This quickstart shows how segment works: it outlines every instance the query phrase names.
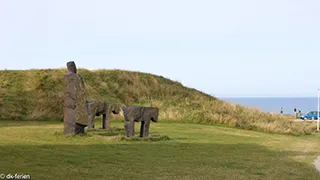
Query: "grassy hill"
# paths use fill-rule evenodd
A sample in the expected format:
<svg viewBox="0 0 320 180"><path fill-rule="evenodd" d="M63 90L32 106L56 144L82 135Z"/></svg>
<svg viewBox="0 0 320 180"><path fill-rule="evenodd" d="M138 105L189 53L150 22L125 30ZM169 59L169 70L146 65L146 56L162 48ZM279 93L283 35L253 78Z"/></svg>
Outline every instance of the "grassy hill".
<svg viewBox="0 0 320 180"><path fill-rule="evenodd" d="M167 121L209 124L221 124L242 129L291 134L311 134L315 129L315 125L308 123L296 123L292 122L286 117L261 112L255 109L251 109L238 105L228 103L206 94L191 88L185 87L180 83L172 81L163 77L145 73L116 70L99 70L91 71L84 69L80 69L79 72L83 77L85 81L88 99L92 101L103 100L129 105L139 105L156 106L160 108L159 120L163 122ZM0 71L0 120L57 120L61 119L62 112L63 94L63 76L67 71L64 69L46 69L42 70L8 70Z"/></svg>

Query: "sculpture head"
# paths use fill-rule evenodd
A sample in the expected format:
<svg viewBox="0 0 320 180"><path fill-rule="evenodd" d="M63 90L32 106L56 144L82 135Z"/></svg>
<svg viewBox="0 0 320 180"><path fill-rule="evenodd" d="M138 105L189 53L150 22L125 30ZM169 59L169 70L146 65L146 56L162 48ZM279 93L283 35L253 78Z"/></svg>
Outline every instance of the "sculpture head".
<svg viewBox="0 0 320 180"><path fill-rule="evenodd" d="M150 109L151 113L152 111L150 120L154 122L157 122L158 121L159 109L159 108L154 107L150 107Z"/></svg>
<svg viewBox="0 0 320 180"><path fill-rule="evenodd" d="M110 107L110 112L112 112L114 114L119 114L121 109L120 105L116 104L111 104Z"/></svg>
<svg viewBox="0 0 320 180"><path fill-rule="evenodd" d="M77 69L74 61L70 61L68 62L67 63L67 68L70 73L77 73Z"/></svg>

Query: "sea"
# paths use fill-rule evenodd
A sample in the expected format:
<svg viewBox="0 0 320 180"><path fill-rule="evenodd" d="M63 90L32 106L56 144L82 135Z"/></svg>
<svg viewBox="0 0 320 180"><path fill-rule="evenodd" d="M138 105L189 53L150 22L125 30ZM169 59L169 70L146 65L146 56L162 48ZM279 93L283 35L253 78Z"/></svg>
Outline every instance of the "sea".
<svg viewBox="0 0 320 180"><path fill-rule="evenodd" d="M294 112L294 108L296 108L298 112L299 108L303 114L304 113L311 111L317 111L318 109L318 98L316 97L268 97L270 98L264 97L241 97L239 98L234 97L230 98L220 98L218 99L224 100L230 103L238 104L251 108L256 108L264 112L267 112L279 114L282 107L283 109L283 113L286 114L293 114Z"/></svg>

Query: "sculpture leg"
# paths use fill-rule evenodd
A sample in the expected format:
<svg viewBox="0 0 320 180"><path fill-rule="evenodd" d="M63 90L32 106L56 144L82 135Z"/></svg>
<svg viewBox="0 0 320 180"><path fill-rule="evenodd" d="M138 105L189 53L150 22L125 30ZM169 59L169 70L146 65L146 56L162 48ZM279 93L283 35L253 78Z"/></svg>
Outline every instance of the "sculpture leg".
<svg viewBox="0 0 320 180"><path fill-rule="evenodd" d="M64 134L68 134L71 135L75 134L75 129L76 125L75 127L76 121L76 110L74 109L65 107L64 110Z"/></svg>
<svg viewBox="0 0 320 180"><path fill-rule="evenodd" d="M77 123L75 125L75 133L78 134L84 134L84 130L85 126Z"/></svg>
<svg viewBox="0 0 320 180"><path fill-rule="evenodd" d="M140 133L140 137L148 137L149 135L149 131L150 121L142 121L141 124Z"/></svg>
<svg viewBox="0 0 320 180"><path fill-rule="evenodd" d="M129 122L131 121L125 121L125 125L124 125L126 136L129 137L134 136L134 121Z"/></svg>
<svg viewBox="0 0 320 180"><path fill-rule="evenodd" d="M102 117L102 129L106 129L106 114L103 114Z"/></svg>
<svg viewBox="0 0 320 180"><path fill-rule="evenodd" d="M94 128L94 126L93 115L88 115L88 129L90 129Z"/></svg>
<svg viewBox="0 0 320 180"><path fill-rule="evenodd" d="M107 107L107 103L105 102L103 102L103 112L102 110L103 114L102 112L103 118L103 129L109 129L110 127L110 121L107 115L108 115Z"/></svg>
<svg viewBox="0 0 320 180"><path fill-rule="evenodd" d="M145 135L145 121L141 121L140 132L140 137L144 137Z"/></svg>
<svg viewBox="0 0 320 180"><path fill-rule="evenodd" d="M131 135L130 131L130 127L131 125L129 121L125 121L124 127L125 129L125 133L127 137L130 137L130 133Z"/></svg>
<svg viewBox="0 0 320 180"><path fill-rule="evenodd" d="M106 124L106 129L110 129L110 120L107 115L108 114L104 115L105 117L104 116Z"/></svg>
<svg viewBox="0 0 320 180"><path fill-rule="evenodd" d="M144 134L146 138L147 136L148 138L149 134L150 120L146 121L145 126L145 128L144 131L145 129Z"/></svg>
<svg viewBox="0 0 320 180"><path fill-rule="evenodd" d="M132 121L131 130L131 136L134 136L135 132L135 121Z"/></svg>

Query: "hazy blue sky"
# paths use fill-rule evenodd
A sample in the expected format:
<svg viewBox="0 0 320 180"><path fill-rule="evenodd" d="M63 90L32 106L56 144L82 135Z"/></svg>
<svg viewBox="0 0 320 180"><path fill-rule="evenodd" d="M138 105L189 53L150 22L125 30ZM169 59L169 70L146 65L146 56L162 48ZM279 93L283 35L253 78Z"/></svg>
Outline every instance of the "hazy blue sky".
<svg viewBox="0 0 320 180"><path fill-rule="evenodd" d="M79 67L90 69L121 69L153 73L179 81L185 85L219 97L226 96L316 96L320 81L320 0L314 0L191 0L129 0L125 1L119 0L53 0L49 1L41 0L0 0L0 69L63 68L68 60L74 60Z"/></svg>

